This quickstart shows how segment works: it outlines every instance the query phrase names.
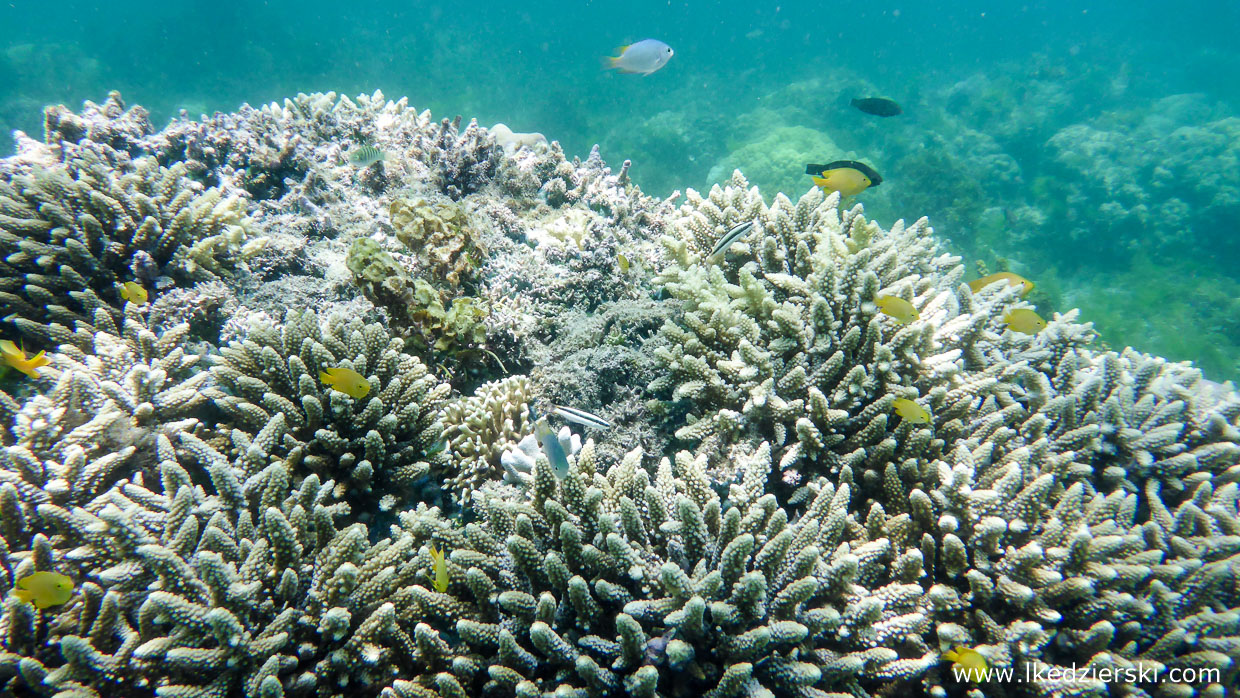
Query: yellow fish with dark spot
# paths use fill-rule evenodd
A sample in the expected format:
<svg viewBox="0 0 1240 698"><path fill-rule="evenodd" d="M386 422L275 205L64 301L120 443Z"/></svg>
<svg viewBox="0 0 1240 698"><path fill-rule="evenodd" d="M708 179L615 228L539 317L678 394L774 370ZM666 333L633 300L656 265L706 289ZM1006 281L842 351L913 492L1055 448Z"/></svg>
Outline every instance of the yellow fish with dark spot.
<svg viewBox="0 0 1240 698"><path fill-rule="evenodd" d="M146 304L149 299L149 295L146 289L140 285L132 281L128 281L121 284L120 296L125 300L140 306Z"/></svg>
<svg viewBox="0 0 1240 698"><path fill-rule="evenodd" d="M443 593L447 591L449 584L449 578L446 563L445 551L438 550L432 542L429 551L432 561L432 569L427 572L427 576L431 579L432 584L436 591Z"/></svg>
<svg viewBox="0 0 1240 698"><path fill-rule="evenodd" d="M827 191L838 191L843 196L853 196L872 186L877 186L883 182L882 178L873 168L861 162L844 160L831 162L825 165L810 164L806 166L806 174L811 175L814 185Z"/></svg>
<svg viewBox="0 0 1240 698"><path fill-rule="evenodd" d="M893 318L902 323L906 323L920 318L919 311L908 301L898 297L889 295L883 295L876 298L875 302L881 312Z"/></svg>
<svg viewBox="0 0 1240 698"><path fill-rule="evenodd" d="M989 665L987 659L975 649L963 647L958 647L942 654L943 659L953 662L952 672L956 680L963 679L973 683L983 683L989 679Z"/></svg>
<svg viewBox="0 0 1240 698"><path fill-rule="evenodd" d="M1027 308L1008 309L1001 318L1011 331L1027 334L1036 334L1047 327L1047 322L1035 312Z"/></svg>
<svg viewBox="0 0 1240 698"><path fill-rule="evenodd" d="M0 340L0 360L6 365L15 369L31 378L38 378L40 375L37 369L50 364L50 360L45 356L45 352L41 351L33 357L27 358L24 349L20 348L11 341L7 340Z"/></svg>
<svg viewBox="0 0 1240 698"><path fill-rule="evenodd" d="M904 398L899 398L893 401L893 408L896 413L905 420L917 424L928 424L932 422L932 417L931 413L917 403L912 400Z"/></svg>
<svg viewBox="0 0 1240 698"><path fill-rule="evenodd" d="M371 387L366 378L352 369L342 367L326 368L319 375L322 382L356 399L361 399L367 395Z"/></svg>
<svg viewBox="0 0 1240 698"><path fill-rule="evenodd" d="M31 603L40 610L53 606L62 605L70 600L74 586L72 579L65 575L53 572L41 571L21 578L17 580L17 588L13 592L16 597L25 602Z"/></svg>
<svg viewBox="0 0 1240 698"><path fill-rule="evenodd" d="M1001 281L1005 281L1012 286L1021 286L1020 296L1024 298L1034 287L1034 283L1016 274L1009 272L999 272L972 281L967 284L973 293L977 293L987 286Z"/></svg>

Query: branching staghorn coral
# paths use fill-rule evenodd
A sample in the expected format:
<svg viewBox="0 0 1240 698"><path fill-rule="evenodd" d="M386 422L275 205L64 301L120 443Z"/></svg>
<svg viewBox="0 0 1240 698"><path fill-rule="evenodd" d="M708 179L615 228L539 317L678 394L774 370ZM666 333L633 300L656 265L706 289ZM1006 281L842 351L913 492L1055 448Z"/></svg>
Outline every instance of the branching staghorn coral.
<svg viewBox="0 0 1240 698"><path fill-rule="evenodd" d="M667 696L827 695L824 690L850 688L860 675L890 678L915 675L938 660L932 651L917 659L901 659L895 651L871 649L836 638L865 635L877 616L913 611L920 600L897 585L872 592L850 584L882 561L875 551L838 546L846 493L824 492L795 524L763 488L769 463L769 448L742 466L745 475L735 497L747 506L728 506L712 488L702 460L681 452L674 463L665 458L652 479L641 465L641 450L631 452L605 475L596 471L592 441L586 443L564 481L557 481L545 459L540 457L530 499L520 502L491 497L480 505L486 523L457 528L430 511L403 515L403 526L420 540L433 539L449 551L447 593L416 586L408 612L418 619L418 660L422 676L396 682L386 696L494 695ZM846 604L848 593L866 597ZM864 647L852 654L845 644Z"/></svg>
<svg viewBox="0 0 1240 698"><path fill-rule="evenodd" d="M6 519L3 586L36 570L69 572L80 588L68 604L42 613L10 596L0 621L0 680L9 694L51 693L99 698L118 695L200 698L225 695L251 698L308 695L338 697L376 694L398 673L412 673L413 637L399 622L392 599L419 571L411 562L413 538L407 534L372 543L365 524L336 525L349 507L332 502L334 485L310 474L296 484L288 463L279 459L248 478L243 457L232 462L197 437L186 433L157 436L158 476L122 483L79 507L17 499L24 516ZM12 494L5 494L1 505L13 507ZM204 474L206 484L196 484L195 472Z"/></svg>
<svg viewBox="0 0 1240 698"><path fill-rule="evenodd" d="M14 413L5 415L0 487L15 487L33 501L82 504L105 491L116 481L142 471L154 472L153 452L156 435L197 429L196 410L206 401L201 389L210 375L196 368L200 357L186 353L181 345L189 330L187 325L172 326L159 337L149 330L137 307L128 303L120 331L107 311L96 310L95 331L88 353L72 345L63 345L38 383L51 389L27 399ZM13 399L3 395L3 404L17 406Z"/></svg>
<svg viewBox="0 0 1240 698"><path fill-rule="evenodd" d="M461 116L454 119L442 119L436 133L427 132L415 142L412 152L413 156L431 168L435 175L435 180L440 190L454 200L458 200L481 189L497 172L503 159L503 146L497 145L484 128L479 127L476 120L471 119L465 130L460 130Z"/></svg>
<svg viewBox="0 0 1240 698"><path fill-rule="evenodd" d="M379 325L329 318L326 322L313 312L290 312L282 325L255 321L245 339L220 350L223 358L211 371L222 388L209 390L210 399L226 414L233 450L240 455L245 478L256 475L274 458L283 459L298 479L313 473L336 482L335 495L366 511L388 511L406 498L415 483L426 476L442 455L431 449L443 433L437 418L451 387L435 379L419 359L400 352L404 344ZM353 398L322 383L319 372L335 366L353 369L370 381L370 391L362 398Z"/></svg>
<svg viewBox="0 0 1240 698"><path fill-rule="evenodd" d="M97 309L106 309L118 320L124 303L119 294L123 282L134 281L147 287L164 274L179 280L213 278L224 271L216 255L236 253L245 237L244 200L190 181L184 163L163 167L151 156L129 161L103 145L86 142L61 164L32 167L28 172L8 174L0 179L0 281L0 312L24 334L51 344L76 343L85 347L90 333L75 335L76 323L90 323Z"/></svg>
<svg viewBox="0 0 1240 698"><path fill-rule="evenodd" d="M769 209L738 173L727 188L715 187L706 199L691 191L677 224L678 235L663 237L671 262L657 280L685 306L683 318L665 324L662 332L668 343L655 354L668 373L651 387L691 406L691 422L677 431L676 437L702 443L707 451L720 451L744 436L772 441L782 471L806 463L834 463L839 455L880 443L896 420L892 403L898 398L924 402L935 387L948 386L960 372L984 365L989 344L1009 350L1030 344L1032 339L996 333L1002 302L1015 299L1010 291L976 297L953 289L963 274L957 259L940 252L924 219L907 228L900 221L888 232L863 218L859 207L838 212L838 198L811 191L795 205L780 195ZM706 263L707 254L726 230L744 221L758 221L745 241L734 243L719 264ZM873 300L882 294L903 298L919 309L920 318L904 324L881 313ZM934 440L929 431L902 422L896 435L916 451Z"/></svg>
<svg viewBox="0 0 1240 698"><path fill-rule="evenodd" d="M458 400L391 334L401 330L294 311L284 322L232 323L223 331L236 339L204 373L187 347L213 348L174 322L193 315L190 295L151 304L152 334L134 305L118 311L79 304L51 340L66 341L43 376L0 396L0 418L7 419L0 479L0 694L20 696L452 697L784 696L1223 696L1236 684L1240 639L1240 404L1229 386L1210 385L1192 368L1132 352L1094 352L1091 329L1066 312L1034 337L1004 330L1000 313L1022 301L1002 283L971 293L924 223L882 229L820 194L766 206L741 178L675 210L644 197L596 156L570 164L557 147L516 150L491 170L481 129L464 141L399 101L312 95L145 135L141 113L111 102L81 116L49 111L51 149L22 141L25 155L0 163L9 181L60 160L98 162L108 177L130 177L145 151L230 195L252 186L268 200L252 212L261 231L294 225L318 246L306 255L336 276L325 292L370 313L338 265L349 243L392 239L382 223L364 237L331 235L381 217L393 184L430 199L457 185L475 222L496 224L479 298L509 298L497 317L525 331L523 372ZM957 645L978 649L992 667L1030 673L1070 667L1210 671L1195 682L1142 684L1041 677L1019 684L959 682L941 653ZM580 450L564 428L569 474L558 481L529 431L527 404L534 393L598 411L616 424ZM7 592L34 570L67 573L77 586L69 602L40 611ZM316 374L328 366L352 367L373 381L361 401L326 388ZM426 508L410 486L445 474L464 507ZM203 290L254 316L251 278L224 277ZM631 443L665 444L655 412L697 450L645 458ZM912 301L922 319L901 325L870 305L879 293ZM390 159L361 172L342 159L356 142L374 142ZM756 218L754 230L709 266L703 260L725 230ZM894 414L896 398L915 399L933 418L917 425ZM641 409L640 390L660 368L654 390L675 400ZM653 294L647 270L657 266L673 303ZM573 242L538 239L559 221ZM465 151L439 162L435 139ZM623 251L634 268L607 278ZM667 233L663 256L646 240ZM495 485L507 465L517 486ZM666 317L663 334L634 352Z"/></svg>

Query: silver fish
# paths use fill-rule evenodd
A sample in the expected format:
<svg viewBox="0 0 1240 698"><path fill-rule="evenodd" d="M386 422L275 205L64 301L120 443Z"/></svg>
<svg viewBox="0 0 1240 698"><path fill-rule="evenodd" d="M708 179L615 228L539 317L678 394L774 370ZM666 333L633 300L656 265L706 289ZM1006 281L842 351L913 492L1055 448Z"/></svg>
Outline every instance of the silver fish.
<svg viewBox="0 0 1240 698"><path fill-rule="evenodd" d="M714 258L720 255L730 246L735 242L746 235L750 231L754 224L752 220L740 224L727 231L718 241L710 253L710 257Z"/></svg>
<svg viewBox="0 0 1240 698"><path fill-rule="evenodd" d="M552 412L564 419L581 425L603 429L611 428L612 424L604 419L593 414L574 408L557 405L552 405Z"/></svg>
<svg viewBox="0 0 1240 698"><path fill-rule="evenodd" d="M540 444L558 479L563 479L569 471L569 463L565 452L555 432L550 427L545 416L538 419L535 423L535 435Z"/></svg>
<svg viewBox="0 0 1240 698"><path fill-rule="evenodd" d="M620 56L605 58L605 67L616 69L620 72L648 75L662 68L674 54L673 49L664 42L654 39L646 39L619 48Z"/></svg>
<svg viewBox="0 0 1240 698"><path fill-rule="evenodd" d="M364 168L386 159L386 153L372 145L364 145L356 148L349 152L347 157L350 164L360 168Z"/></svg>

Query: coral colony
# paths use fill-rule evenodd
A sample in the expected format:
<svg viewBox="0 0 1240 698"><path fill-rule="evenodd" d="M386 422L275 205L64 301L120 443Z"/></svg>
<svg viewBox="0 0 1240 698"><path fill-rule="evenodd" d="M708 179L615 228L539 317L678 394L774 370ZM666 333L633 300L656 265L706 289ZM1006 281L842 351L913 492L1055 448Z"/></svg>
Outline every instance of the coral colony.
<svg viewBox="0 0 1240 698"><path fill-rule="evenodd" d="M1102 351L1074 310L1025 333L1004 324L1013 309L1027 308L1018 283L969 288L960 259L943 252L925 219L884 229L822 190L768 204L738 171L726 186L655 200L598 157L572 161L544 138L433 119L379 93L354 100L321 93L153 129L144 111L112 97L79 113L49 108L44 143L19 135L17 154L0 162L0 260L4 337L51 362L0 382L0 693L16 696L306 697L463 698L1018 696L1220 696L1240 682L1240 397L1191 368L1132 350ZM742 231L714 255L721 235Z"/></svg>

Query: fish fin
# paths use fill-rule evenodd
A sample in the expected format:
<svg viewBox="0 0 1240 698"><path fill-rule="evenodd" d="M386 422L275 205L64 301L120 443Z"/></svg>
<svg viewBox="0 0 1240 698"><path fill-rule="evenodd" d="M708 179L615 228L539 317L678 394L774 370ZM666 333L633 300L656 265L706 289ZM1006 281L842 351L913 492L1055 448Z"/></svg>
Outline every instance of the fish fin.
<svg viewBox="0 0 1240 698"><path fill-rule="evenodd" d="M812 176L812 180L814 185L825 190L829 187L829 181L825 178L816 176Z"/></svg>
<svg viewBox="0 0 1240 698"><path fill-rule="evenodd" d="M13 594L20 600L27 603L32 603L34 595L33 591L25 589L14 589Z"/></svg>
<svg viewBox="0 0 1240 698"><path fill-rule="evenodd" d="M319 377L322 382L330 385L334 385L336 381L335 377L325 370L319 372Z"/></svg>
<svg viewBox="0 0 1240 698"><path fill-rule="evenodd" d="M823 173L827 169L825 165L815 164L806 164L806 170L805 174L810 175L817 176Z"/></svg>

